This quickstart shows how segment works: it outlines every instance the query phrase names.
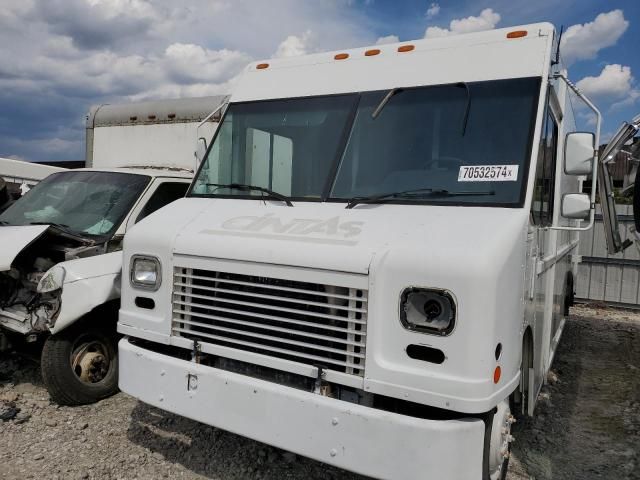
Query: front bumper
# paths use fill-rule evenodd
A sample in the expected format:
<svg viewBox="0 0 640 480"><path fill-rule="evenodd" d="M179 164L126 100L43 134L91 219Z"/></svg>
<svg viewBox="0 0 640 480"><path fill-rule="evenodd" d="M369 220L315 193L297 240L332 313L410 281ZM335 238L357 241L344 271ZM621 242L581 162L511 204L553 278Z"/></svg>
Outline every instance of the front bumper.
<svg viewBox="0 0 640 480"><path fill-rule="evenodd" d="M244 436L351 471L381 479L408 480L433 478L444 479L481 479L484 435L484 421L474 418L455 420L425 420L362 406L160 354L132 344L126 336L119 343L119 385L121 390L153 406ZM197 377L197 388L188 389L189 375Z"/></svg>

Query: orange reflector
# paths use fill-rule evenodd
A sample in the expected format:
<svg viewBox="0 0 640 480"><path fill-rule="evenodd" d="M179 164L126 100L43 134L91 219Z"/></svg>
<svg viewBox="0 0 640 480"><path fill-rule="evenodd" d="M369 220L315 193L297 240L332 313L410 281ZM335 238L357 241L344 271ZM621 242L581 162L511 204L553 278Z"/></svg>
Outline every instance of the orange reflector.
<svg viewBox="0 0 640 480"><path fill-rule="evenodd" d="M519 38L527 36L528 32L524 30L518 30L520 31L515 31L509 32L506 36L508 39Z"/></svg>
<svg viewBox="0 0 640 480"><path fill-rule="evenodd" d="M256 69L265 69L269 67L269 64L267 63L261 63L256 66Z"/></svg>
<svg viewBox="0 0 640 480"><path fill-rule="evenodd" d="M345 53L339 53L341 54L336 54L334 57L335 60L343 60L349 58L349 54Z"/></svg>
<svg viewBox="0 0 640 480"><path fill-rule="evenodd" d="M397 51L400 52L409 52L415 49L415 46L413 45L403 45L399 47L398 47Z"/></svg>
<svg viewBox="0 0 640 480"><path fill-rule="evenodd" d="M499 381L501 376L501 367L499 366L497 366L494 371L493 380L496 385Z"/></svg>
<svg viewBox="0 0 640 480"><path fill-rule="evenodd" d="M365 51L364 55L367 56L372 56L380 54L380 50L378 49L373 49Z"/></svg>

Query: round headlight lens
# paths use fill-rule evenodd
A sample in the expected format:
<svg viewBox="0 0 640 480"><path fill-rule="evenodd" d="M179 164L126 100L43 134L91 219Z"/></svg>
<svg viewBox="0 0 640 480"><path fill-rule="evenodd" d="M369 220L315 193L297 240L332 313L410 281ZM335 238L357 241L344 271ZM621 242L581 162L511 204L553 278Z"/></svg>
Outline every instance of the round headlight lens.
<svg viewBox="0 0 640 480"><path fill-rule="evenodd" d="M452 297L448 292L441 290L414 288L409 288L404 291L402 295L400 316L403 325L408 329L428 333L446 335L452 331L455 323L455 304Z"/></svg>

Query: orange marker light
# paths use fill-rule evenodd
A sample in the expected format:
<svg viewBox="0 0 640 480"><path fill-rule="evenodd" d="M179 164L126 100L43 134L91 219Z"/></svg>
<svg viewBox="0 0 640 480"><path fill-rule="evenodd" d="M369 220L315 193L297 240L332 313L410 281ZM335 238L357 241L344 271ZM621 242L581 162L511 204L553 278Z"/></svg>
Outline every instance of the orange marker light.
<svg viewBox="0 0 640 480"><path fill-rule="evenodd" d="M269 67L269 64L267 63L261 63L256 66L256 69L265 69Z"/></svg>
<svg viewBox="0 0 640 480"><path fill-rule="evenodd" d="M349 54L345 53L339 53L341 54L336 54L334 57L335 60L343 60L349 58Z"/></svg>
<svg viewBox="0 0 640 480"><path fill-rule="evenodd" d="M400 52L409 52L414 50L416 46L412 45L403 45L399 47L398 47L397 51Z"/></svg>
<svg viewBox="0 0 640 480"><path fill-rule="evenodd" d="M497 366L494 371L493 380L496 385L499 381L501 376L501 367L499 366Z"/></svg>
<svg viewBox="0 0 640 480"><path fill-rule="evenodd" d="M509 32L506 36L508 39L519 38L527 36L528 32L524 30L518 30L520 31L515 31Z"/></svg>
<svg viewBox="0 0 640 480"><path fill-rule="evenodd" d="M380 54L381 51L378 49L373 49L365 51L364 55L367 56L372 56Z"/></svg>

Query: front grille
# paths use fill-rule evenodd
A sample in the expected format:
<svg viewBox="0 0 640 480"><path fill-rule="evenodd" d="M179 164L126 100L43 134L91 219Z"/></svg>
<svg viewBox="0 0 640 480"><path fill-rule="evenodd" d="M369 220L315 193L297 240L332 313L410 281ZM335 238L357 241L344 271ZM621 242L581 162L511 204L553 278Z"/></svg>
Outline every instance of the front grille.
<svg viewBox="0 0 640 480"><path fill-rule="evenodd" d="M207 343L270 356L311 365L321 365L326 369L360 376L364 375L367 311L367 291L362 289L216 271L176 267L174 273L172 334Z"/></svg>

